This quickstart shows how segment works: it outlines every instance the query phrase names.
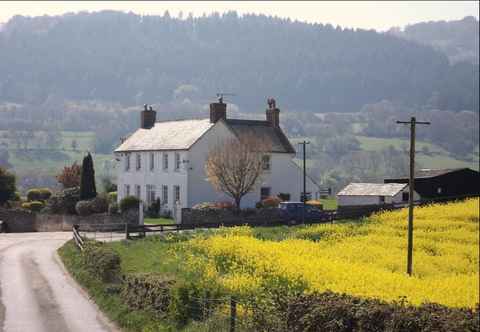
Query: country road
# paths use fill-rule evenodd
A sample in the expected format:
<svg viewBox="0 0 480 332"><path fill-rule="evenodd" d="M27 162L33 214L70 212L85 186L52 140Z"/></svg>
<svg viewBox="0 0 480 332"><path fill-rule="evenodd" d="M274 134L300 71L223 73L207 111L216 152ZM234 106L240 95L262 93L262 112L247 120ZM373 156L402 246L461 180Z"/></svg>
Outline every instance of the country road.
<svg viewBox="0 0 480 332"><path fill-rule="evenodd" d="M72 331L76 332L115 331L114 327L104 317L64 270L55 251L71 237L71 232L57 233L30 233L0 234L0 332L62 332Z"/></svg>

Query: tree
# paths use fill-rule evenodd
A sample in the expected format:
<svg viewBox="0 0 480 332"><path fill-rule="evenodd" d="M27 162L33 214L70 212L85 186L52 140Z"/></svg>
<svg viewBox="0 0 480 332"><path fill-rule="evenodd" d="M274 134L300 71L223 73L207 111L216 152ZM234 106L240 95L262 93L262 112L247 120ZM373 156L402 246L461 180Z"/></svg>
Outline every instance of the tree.
<svg viewBox="0 0 480 332"><path fill-rule="evenodd" d="M0 205L4 204L5 203L9 200L14 198L15 193L16 189L15 180L15 175L0 167Z"/></svg>
<svg viewBox="0 0 480 332"><path fill-rule="evenodd" d="M80 184L80 200L87 200L93 198L97 196L95 181L95 175L92 156L89 152L83 159L81 175Z"/></svg>
<svg viewBox="0 0 480 332"><path fill-rule="evenodd" d="M254 190L260 179L263 171L263 156L270 150L267 144L259 140L252 138L246 138L238 139L234 138L218 144L214 148L209 151L205 166L205 170L209 181L217 191L225 193L234 200L236 209L240 209L241 199L248 193Z"/></svg>
<svg viewBox="0 0 480 332"><path fill-rule="evenodd" d="M62 184L63 188L65 189L69 188L78 187L80 184L81 172L82 170L80 166L75 162L70 166L65 166L59 175L56 176L57 181Z"/></svg>

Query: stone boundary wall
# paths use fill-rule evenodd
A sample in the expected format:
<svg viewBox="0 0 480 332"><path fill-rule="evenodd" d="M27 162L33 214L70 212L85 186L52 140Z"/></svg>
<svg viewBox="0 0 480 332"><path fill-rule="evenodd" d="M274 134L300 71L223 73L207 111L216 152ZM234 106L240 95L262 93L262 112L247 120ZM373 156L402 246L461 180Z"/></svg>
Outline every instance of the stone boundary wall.
<svg viewBox="0 0 480 332"><path fill-rule="evenodd" d="M28 211L16 209L6 209L0 208L0 219L4 224L4 231L13 233L18 232L43 232L66 231L71 231L74 224L109 224L124 223L127 218L123 215L95 214L88 216L69 215L49 214L33 213ZM128 219L134 219L135 215L133 218L128 218ZM133 223L131 220L129 223Z"/></svg>
<svg viewBox="0 0 480 332"><path fill-rule="evenodd" d="M218 223L229 224L256 223L275 224L283 221L283 220L278 209L246 209L237 214L232 210L228 209L198 209L182 208L182 224L199 224Z"/></svg>

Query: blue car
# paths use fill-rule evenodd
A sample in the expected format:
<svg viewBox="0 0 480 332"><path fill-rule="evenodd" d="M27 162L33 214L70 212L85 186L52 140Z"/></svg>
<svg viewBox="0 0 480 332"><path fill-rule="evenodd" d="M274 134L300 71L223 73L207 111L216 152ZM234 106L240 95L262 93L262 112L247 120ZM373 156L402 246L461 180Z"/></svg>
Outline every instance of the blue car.
<svg viewBox="0 0 480 332"><path fill-rule="evenodd" d="M304 206L302 202L282 202L278 205L281 212L282 218L290 224L297 224L302 222L303 218L303 213ZM318 209L310 205L305 205L305 222L323 222L332 221L331 214Z"/></svg>

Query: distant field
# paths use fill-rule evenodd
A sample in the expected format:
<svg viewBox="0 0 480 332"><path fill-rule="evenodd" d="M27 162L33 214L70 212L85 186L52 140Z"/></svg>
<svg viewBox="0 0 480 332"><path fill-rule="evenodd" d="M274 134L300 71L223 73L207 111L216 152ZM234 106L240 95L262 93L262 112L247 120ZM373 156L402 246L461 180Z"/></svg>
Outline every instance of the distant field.
<svg viewBox="0 0 480 332"><path fill-rule="evenodd" d="M457 168L468 167L474 169L478 169L478 157L471 162L453 158L448 151L436 145L427 142L417 141L416 144L416 160L425 168ZM408 154L409 144L409 139L387 138L377 138L362 136L355 136L360 141L362 150L371 151L378 151L392 146L401 151L405 146ZM424 146L428 148L428 154L423 153Z"/></svg>

